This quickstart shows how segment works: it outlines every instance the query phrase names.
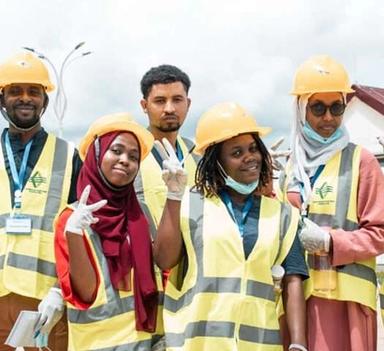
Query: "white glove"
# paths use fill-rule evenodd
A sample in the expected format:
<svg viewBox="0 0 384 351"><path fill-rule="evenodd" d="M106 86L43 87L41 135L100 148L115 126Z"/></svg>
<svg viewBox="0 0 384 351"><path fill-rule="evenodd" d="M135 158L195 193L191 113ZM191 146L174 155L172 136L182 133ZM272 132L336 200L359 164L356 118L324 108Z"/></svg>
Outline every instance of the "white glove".
<svg viewBox="0 0 384 351"><path fill-rule="evenodd" d="M291 154L291 150L286 150L276 151L283 142L285 137L281 137L274 142L268 151L269 151L270 154L272 159L272 164L275 170L282 170L284 169L284 165L278 160L278 158L283 157L287 157Z"/></svg>
<svg viewBox="0 0 384 351"><path fill-rule="evenodd" d="M91 205L87 205L87 201L90 193L91 188L88 184L84 189L80 197L77 208L73 212L69 217L66 224L65 232L69 232L81 235L83 235L83 230L91 224L97 223L99 219L95 217L93 217L92 212L96 211L102 207L107 203L107 200L101 200Z"/></svg>
<svg viewBox="0 0 384 351"><path fill-rule="evenodd" d="M38 310L41 314L39 321L36 324L35 330L41 333L49 334L51 330L55 325L61 318L64 312L64 302L60 288L52 287L48 293L38 305Z"/></svg>
<svg viewBox="0 0 384 351"><path fill-rule="evenodd" d="M318 252L322 251L329 252L330 242L331 237L329 233L307 218L304 218L304 224L299 234L299 238L303 246L307 251L311 253Z"/></svg>
<svg viewBox="0 0 384 351"><path fill-rule="evenodd" d="M169 141L165 138L163 138L161 143L155 139L154 146L163 160L163 166L162 177L168 189L167 198L172 200L181 201L187 184L187 174L183 166L184 161L179 161L175 152L172 146Z"/></svg>

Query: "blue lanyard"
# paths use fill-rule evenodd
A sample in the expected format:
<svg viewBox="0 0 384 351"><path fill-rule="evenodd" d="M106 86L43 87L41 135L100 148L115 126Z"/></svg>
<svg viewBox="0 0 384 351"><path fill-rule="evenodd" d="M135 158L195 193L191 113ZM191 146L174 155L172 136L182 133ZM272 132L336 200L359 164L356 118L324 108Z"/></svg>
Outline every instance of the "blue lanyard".
<svg viewBox="0 0 384 351"><path fill-rule="evenodd" d="M11 173L13 179L15 190L21 192L23 188L25 175L27 166L27 163L29 156L33 140L31 139L26 145L23 155L22 162L20 167L19 172L17 172L16 165L11 146L8 131L5 135L5 142L6 152L10 167Z"/></svg>
<svg viewBox="0 0 384 351"><path fill-rule="evenodd" d="M181 148L178 142L176 140L176 155L179 161L181 162L183 159L183 153Z"/></svg>
<svg viewBox="0 0 384 351"><path fill-rule="evenodd" d="M234 211L232 201L229 195L226 191L222 191L220 194L231 216L237 224L241 236L243 238L246 219L249 213L252 208L254 200L253 201L252 195L248 197L245 204L242 209L242 214L240 224L237 220Z"/></svg>
<svg viewBox="0 0 384 351"><path fill-rule="evenodd" d="M320 175L323 170L325 166L326 165L320 165L317 169L315 173L310 179L311 190L313 188L314 184ZM303 203L304 195L304 186L302 182L299 183L300 191L301 200Z"/></svg>

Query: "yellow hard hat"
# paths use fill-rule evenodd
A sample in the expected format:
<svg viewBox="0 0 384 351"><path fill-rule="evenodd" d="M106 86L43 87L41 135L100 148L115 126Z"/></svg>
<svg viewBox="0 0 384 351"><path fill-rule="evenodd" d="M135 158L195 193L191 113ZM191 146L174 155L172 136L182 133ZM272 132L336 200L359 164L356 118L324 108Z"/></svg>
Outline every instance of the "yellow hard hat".
<svg viewBox="0 0 384 351"><path fill-rule="evenodd" d="M195 154L203 155L205 151L208 147L241 134L250 133L257 133L261 136L267 135L271 130L271 128L259 126L254 118L244 109L239 104L232 102L226 102L215 105L203 114L199 119L196 130L196 146L194 150Z"/></svg>
<svg viewBox="0 0 384 351"><path fill-rule="evenodd" d="M130 132L134 134L138 140L140 145L141 156L140 157L141 161L148 155L152 148L154 141L153 135L146 129L135 121L133 117L128 113L118 113L102 116L92 123L85 135L82 139L79 146L79 154L81 159L84 160L86 156L89 147L96 138L113 131Z"/></svg>
<svg viewBox="0 0 384 351"><path fill-rule="evenodd" d="M6 85L21 83L38 84L43 86L47 92L53 91L55 87L50 80L49 73L42 60L31 53L27 52L22 52L10 58L0 65L0 89L3 89Z"/></svg>
<svg viewBox="0 0 384 351"><path fill-rule="evenodd" d="M355 91L351 89L351 86L348 75L344 67L339 63L330 57L325 55L318 56L314 56L306 61L297 69L291 94L296 95L310 94L324 92L332 92L351 93Z"/></svg>

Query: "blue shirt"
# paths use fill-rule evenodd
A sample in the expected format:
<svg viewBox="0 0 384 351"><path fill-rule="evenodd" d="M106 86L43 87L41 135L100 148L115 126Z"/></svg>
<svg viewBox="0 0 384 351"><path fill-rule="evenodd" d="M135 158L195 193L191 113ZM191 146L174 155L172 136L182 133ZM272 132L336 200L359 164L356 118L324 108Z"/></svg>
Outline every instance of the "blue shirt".
<svg viewBox="0 0 384 351"><path fill-rule="evenodd" d="M245 257L248 258L256 243L258 238L258 225L260 213L260 207L261 197L255 195L253 204L244 222L243 243L243 248ZM304 251L298 238L298 235L296 234L294 241L287 255L282 264L286 275L301 275L304 279L308 278L308 272L306 262L305 263ZM240 223L242 216L242 209L244 205L232 202L233 211L237 222Z"/></svg>

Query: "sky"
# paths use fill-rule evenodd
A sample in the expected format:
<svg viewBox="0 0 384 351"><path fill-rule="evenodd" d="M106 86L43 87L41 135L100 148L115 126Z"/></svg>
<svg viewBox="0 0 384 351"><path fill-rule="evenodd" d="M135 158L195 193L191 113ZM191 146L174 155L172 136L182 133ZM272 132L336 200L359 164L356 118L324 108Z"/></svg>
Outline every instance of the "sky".
<svg viewBox="0 0 384 351"><path fill-rule="evenodd" d="M149 68L166 63L178 66L190 76L192 83L190 94L192 104L186 121L180 132L184 135L193 138L196 124L200 115L214 104L225 101L235 101L251 112L259 124L273 127L273 132L264 140L268 146L281 135L289 139L292 117L292 98L290 92L295 71L300 64L312 55L327 54L343 63L350 75L351 83L384 87L384 75L381 70L384 65L384 2L377 0L332 0L238 0L234 1L218 0L81 0L0 0L2 33L0 41L0 63L26 46L32 47L46 55L58 69L66 55L80 42L86 42L79 52L92 50L92 54L73 61L64 71L64 87L69 102L64 121L64 138L77 143L92 121L102 115L125 111L132 113L141 124L148 125L139 103L141 98L139 86L140 79ZM54 91L50 96L51 103L41 122L48 131L57 132L58 124L52 107L55 96ZM0 126L6 126L2 120Z"/></svg>

